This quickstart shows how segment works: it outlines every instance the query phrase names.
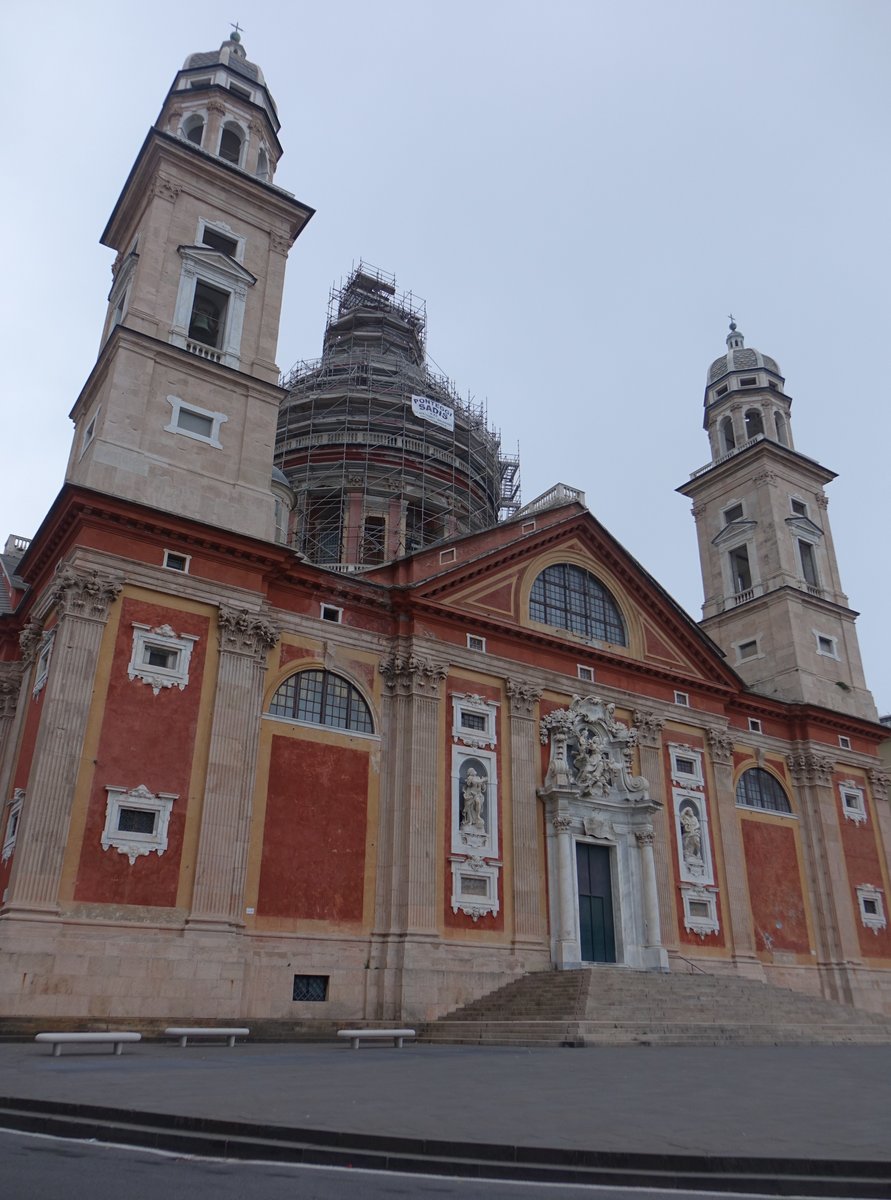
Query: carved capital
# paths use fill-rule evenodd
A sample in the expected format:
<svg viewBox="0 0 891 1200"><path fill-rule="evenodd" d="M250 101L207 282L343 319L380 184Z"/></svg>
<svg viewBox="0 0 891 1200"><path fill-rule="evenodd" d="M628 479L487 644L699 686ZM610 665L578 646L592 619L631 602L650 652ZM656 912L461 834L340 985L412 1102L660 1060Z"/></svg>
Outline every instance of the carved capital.
<svg viewBox="0 0 891 1200"><path fill-rule="evenodd" d="M701 502L691 505L691 512L694 518L697 519L705 513L707 509L707 504Z"/></svg>
<svg viewBox="0 0 891 1200"><path fill-rule="evenodd" d="M707 738L712 759L715 763L727 765L732 764L733 744L733 738L727 731L718 728L710 727L706 730Z"/></svg>
<svg viewBox="0 0 891 1200"><path fill-rule="evenodd" d="M153 196L165 199L173 203L180 194L181 188L168 178L163 176L159 176L154 185L152 192Z"/></svg>
<svg viewBox="0 0 891 1200"><path fill-rule="evenodd" d="M249 121L248 128L251 133L259 137L264 133L264 127L257 121L253 119Z"/></svg>
<svg viewBox="0 0 891 1200"><path fill-rule="evenodd" d="M76 617L81 619L105 622L110 605L121 592L121 585L106 576L101 576L97 570L82 572L69 565L65 565L57 573L50 592L50 599L57 608L60 618Z"/></svg>
<svg viewBox="0 0 891 1200"><path fill-rule="evenodd" d="M829 503L829 498L825 493L821 492L816 495L816 502L818 507L824 510L828 509Z"/></svg>
<svg viewBox="0 0 891 1200"><path fill-rule="evenodd" d="M552 818L552 824L557 833L566 833L570 831L573 822L571 816L562 814L558 814Z"/></svg>
<svg viewBox="0 0 891 1200"><path fill-rule="evenodd" d="M795 784L809 784L813 783L825 785L830 783L835 766L834 761L825 755L812 752L805 752L797 754L791 754L787 756L787 762Z"/></svg>
<svg viewBox="0 0 891 1200"><path fill-rule="evenodd" d="M655 749L660 745L661 737L661 732L664 726L664 720L651 710L633 710L633 724L637 732L639 744Z"/></svg>
<svg viewBox="0 0 891 1200"><path fill-rule="evenodd" d="M396 694L406 695L413 694L432 696L438 696L441 684L447 674L447 668L445 664L413 654L401 654L395 653L379 664L379 669L383 676L386 686Z"/></svg>
<svg viewBox="0 0 891 1200"><path fill-rule="evenodd" d="M218 620L219 643L221 651L250 655L262 660L268 651L277 643L280 631L268 620L251 611L220 605Z"/></svg>
<svg viewBox="0 0 891 1200"><path fill-rule="evenodd" d="M30 620L25 625L19 635L19 643L22 654L22 660L24 668L30 666L34 660L37 650L42 638L43 627L41 623L35 620Z"/></svg>
<svg viewBox="0 0 891 1200"><path fill-rule="evenodd" d="M652 829L635 831L634 836L638 846L653 846L655 839L655 835Z"/></svg>
<svg viewBox="0 0 891 1200"><path fill-rule="evenodd" d="M773 471L768 469L756 474L753 478L753 483L761 483L772 484L776 482L777 478L777 474Z"/></svg>
<svg viewBox="0 0 891 1200"><path fill-rule="evenodd" d="M21 686L21 674L19 669L5 671L0 677L0 720L13 717L15 713Z"/></svg>
<svg viewBox="0 0 891 1200"><path fill-rule="evenodd" d="M541 690L529 684L519 680L507 679L506 684L506 691L510 701L511 716L532 718L535 707L541 696Z"/></svg>
<svg viewBox="0 0 891 1200"><path fill-rule="evenodd" d="M270 248L275 252L285 255L287 255L293 242L293 238L286 237L274 231L270 236Z"/></svg>
<svg viewBox="0 0 891 1200"><path fill-rule="evenodd" d="M891 774L883 770L876 768L870 768L868 772L868 777L874 798L887 801L889 784L891 784Z"/></svg>
<svg viewBox="0 0 891 1200"><path fill-rule="evenodd" d="M215 114L219 116L225 116L227 111L225 106L219 100L209 100L206 106L208 114Z"/></svg>

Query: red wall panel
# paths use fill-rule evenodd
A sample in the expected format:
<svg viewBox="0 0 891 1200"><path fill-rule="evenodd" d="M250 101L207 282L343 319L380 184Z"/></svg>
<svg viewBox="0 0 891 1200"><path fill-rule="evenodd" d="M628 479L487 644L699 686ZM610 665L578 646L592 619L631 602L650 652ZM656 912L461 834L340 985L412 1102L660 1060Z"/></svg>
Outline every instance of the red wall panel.
<svg viewBox="0 0 891 1200"><path fill-rule="evenodd" d="M743 842L757 947L761 950L775 950L807 954L810 950L803 895L793 828L775 823L743 818L742 823Z"/></svg>

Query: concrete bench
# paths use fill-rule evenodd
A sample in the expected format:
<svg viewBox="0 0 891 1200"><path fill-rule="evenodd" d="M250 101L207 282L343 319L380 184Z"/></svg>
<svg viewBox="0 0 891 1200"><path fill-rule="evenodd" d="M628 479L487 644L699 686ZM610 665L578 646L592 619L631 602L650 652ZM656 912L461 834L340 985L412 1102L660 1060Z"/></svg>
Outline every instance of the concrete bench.
<svg viewBox="0 0 891 1200"><path fill-rule="evenodd" d="M169 1027L164 1030L166 1036L179 1038L180 1047L186 1047L188 1038L225 1038L229 1047L234 1047L236 1037L249 1037L250 1029L246 1027L233 1027L229 1028L217 1027Z"/></svg>
<svg viewBox="0 0 891 1200"><path fill-rule="evenodd" d="M392 1040L396 1049L403 1047L403 1039L407 1037L412 1038L416 1037L416 1030L407 1028L397 1029L388 1029L371 1028L367 1029L343 1029L338 1031L337 1036L341 1038L350 1038L351 1049L358 1049L361 1040Z"/></svg>
<svg viewBox="0 0 891 1200"><path fill-rule="evenodd" d="M105 1031L103 1032L40 1032L35 1037L36 1042L47 1042L53 1044L52 1056L59 1057L62 1045L72 1043L112 1043L114 1055L121 1055L124 1042L140 1042L141 1034L137 1032Z"/></svg>

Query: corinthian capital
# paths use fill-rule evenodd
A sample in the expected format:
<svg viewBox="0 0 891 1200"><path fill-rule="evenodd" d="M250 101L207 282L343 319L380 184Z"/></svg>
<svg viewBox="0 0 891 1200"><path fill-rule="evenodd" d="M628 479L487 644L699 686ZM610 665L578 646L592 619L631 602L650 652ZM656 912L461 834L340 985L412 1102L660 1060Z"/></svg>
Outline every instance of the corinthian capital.
<svg viewBox="0 0 891 1200"><path fill-rule="evenodd" d="M251 655L263 660L268 651L276 644L280 631L268 620L249 610L232 608L226 605L220 605L218 618L219 634L219 643L221 651Z"/></svg>
<svg viewBox="0 0 891 1200"><path fill-rule="evenodd" d="M528 683L519 680L507 679L506 684L506 691L509 698L511 715L517 717L531 717L541 696L541 690Z"/></svg>
<svg viewBox="0 0 891 1200"><path fill-rule="evenodd" d="M0 719L13 717L15 713L21 686L21 673L16 663L14 669L9 669L12 665L2 664L7 668L0 673Z"/></svg>
<svg viewBox="0 0 891 1200"><path fill-rule="evenodd" d="M888 797L888 788L891 783L891 774L883 770L876 768L870 768L868 772L868 776L872 791L875 798L887 801Z"/></svg>
<svg viewBox="0 0 891 1200"><path fill-rule="evenodd" d="M633 710L633 726L637 732L638 740L641 745L653 748L660 746L661 732L664 726L664 720L651 710Z"/></svg>
<svg viewBox="0 0 891 1200"><path fill-rule="evenodd" d="M50 598L57 608L60 618L71 617L104 622L107 618L109 607L121 591L121 585L95 570L83 572L65 564L57 573L50 592Z"/></svg>
<svg viewBox="0 0 891 1200"><path fill-rule="evenodd" d="M808 751L787 755L787 762L795 784L802 784L813 783L820 784L830 784L835 766L834 761L827 756L813 752Z"/></svg>
<svg viewBox="0 0 891 1200"><path fill-rule="evenodd" d="M415 694L434 696L439 695L440 685L448 673L446 665L428 658L412 654L394 653L379 664L379 669L384 677L385 685L395 693L404 695Z"/></svg>
<svg viewBox="0 0 891 1200"><path fill-rule="evenodd" d="M732 764L733 738L729 733L719 728L710 727L705 730L712 759L716 763L727 765Z"/></svg>

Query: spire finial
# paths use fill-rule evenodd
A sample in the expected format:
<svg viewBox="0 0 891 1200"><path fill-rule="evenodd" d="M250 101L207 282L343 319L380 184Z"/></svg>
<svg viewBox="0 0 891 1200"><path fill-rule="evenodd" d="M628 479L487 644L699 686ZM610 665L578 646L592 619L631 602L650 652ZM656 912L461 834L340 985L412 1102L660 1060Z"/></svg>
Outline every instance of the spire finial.
<svg viewBox="0 0 891 1200"><path fill-rule="evenodd" d="M737 328L732 312L729 316L730 326L730 331L735 332Z"/></svg>
<svg viewBox="0 0 891 1200"><path fill-rule="evenodd" d="M232 23L232 27L233 31L230 40L236 42L241 42L241 33L244 31L237 21L236 23Z"/></svg>

